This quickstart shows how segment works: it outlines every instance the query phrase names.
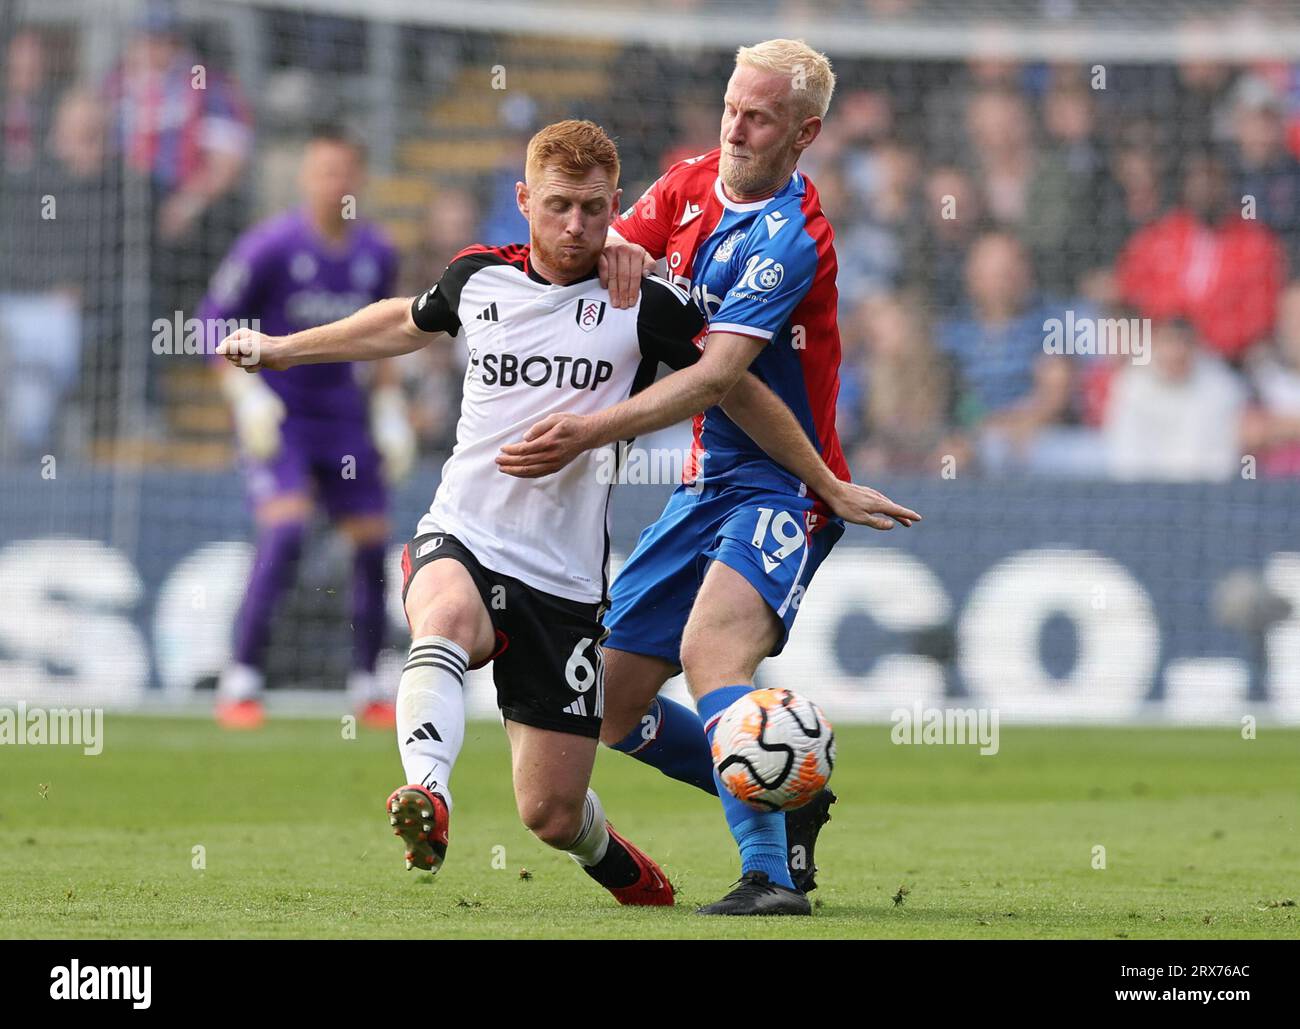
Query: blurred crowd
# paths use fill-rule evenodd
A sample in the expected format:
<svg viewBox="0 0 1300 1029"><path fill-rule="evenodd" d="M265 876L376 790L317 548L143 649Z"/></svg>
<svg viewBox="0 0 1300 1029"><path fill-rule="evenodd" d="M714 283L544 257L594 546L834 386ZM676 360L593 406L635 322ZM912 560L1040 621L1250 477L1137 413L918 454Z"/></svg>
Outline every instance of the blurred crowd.
<svg viewBox="0 0 1300 1029"><path fill-rule="evenodd" d="M843 358L838 427L856 477L977 468L981 473L1130 479L1205 480L1300 473L1300 68L1281 63L1235 64L1197 60L1140 66L1032 64L989 55L960 62L855 59L833 55L840 84L821 136L802 162L836 231ZM40 32L22 31L7 44L0 162L0 357L5 441L12 451L45 446L59 423L80 417L89 434L111 432L122 326L119 312L132 282L147 282L150 311L191 310L213 268L258 204L250 193L258 110L219 62L199 59L178 22L142 22L107 80L86 85L71 68L54 69ZM515 242L527 230L512 201L524 140L542 121L577 113L601 121L618 138L625 162L624 195L631 198L673 162L717 146L720 95L732 58L628 47L617 63L633 91L567 111L509 90L500 95L500 125L510 138L494 174L438 182L404 266L404 292L424 290L463 244ZM446 350L431 351L404 366L425 451L443 451L453 436L461 369ZM1134 353L1049 353L1048 325L1135 319ZM151 211L146 267L104 276L102 263L124 253L132 204ZM481 41L464 34L440 39L439 68L478 60ZM136 386L145 412L159 403L154 373ZM43 221L41 199L57 197L58 219ZM424 85L444 89L451 75L433 72ZM192 89L192 70L202 64L206 88Z"/></svg>
<svg viewBox="0 0 1300 1029"><path fill-rule="evenodd" d="M0 169L0 368L3 372L3 421L0 442L8 452L31 453L50 446L62 435L96 436L124 431L120 398L124 393L139 416L137 430L158 423L158 362L150 359L123 373L121 340L128 332L147 343L154 317L192 308L213 267L242 228L246 209L242 188L252 151L254 119L234 79L202 59L187 42L181 24L168 9L154 8L143 17L109 73L99 81L86 81L69 62L75 48L54 46L37 28L16 31L5 48ZM149 311L149 316L128 327L123 310Z"/></svg>
<svg viewBox="0 0 1300 1029"><path fill-rule="evenodd" d="M805 162L838 235L844 365L839 427L857 475L938 468L946 457L994 473L1012 471L1051 476L1194 480L1295 473L1300 444L1300 283L1287 280L1300 252L1300 80L1290 66L1237 66L1196 62L1138 69L1026 65L983 58L962 66L848 69L825 131ZM1117 319L1134 330L1124 353L1062 353L1047 345L1052 323L1113 325Z"/></svg>

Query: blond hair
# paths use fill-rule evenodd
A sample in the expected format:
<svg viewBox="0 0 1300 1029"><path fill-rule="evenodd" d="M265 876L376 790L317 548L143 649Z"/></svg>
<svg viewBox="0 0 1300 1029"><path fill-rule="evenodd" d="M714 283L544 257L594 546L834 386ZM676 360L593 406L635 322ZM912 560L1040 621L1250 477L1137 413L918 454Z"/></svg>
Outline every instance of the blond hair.
<svg viewBox="0 0 1300 1029"><path fill-rule="evenodd" d="M800 118L824 117L828 109L835 85L835 76L828 58L801 40L775 39L762 42L751 47L739 46L736 55L736 66L743 65L790 76L795 109Z"/></svg>
<svg viewBox="0 0 1300 1029"><path fill-rule="evenodd" d="M616 145L600 126L585 120L565 120L544 127L531 138L526 151L526 176L531 176L545 167L554 165L565 174L580 177L594 167L605 168L616 185L620 171L620 161Z"/></svg>

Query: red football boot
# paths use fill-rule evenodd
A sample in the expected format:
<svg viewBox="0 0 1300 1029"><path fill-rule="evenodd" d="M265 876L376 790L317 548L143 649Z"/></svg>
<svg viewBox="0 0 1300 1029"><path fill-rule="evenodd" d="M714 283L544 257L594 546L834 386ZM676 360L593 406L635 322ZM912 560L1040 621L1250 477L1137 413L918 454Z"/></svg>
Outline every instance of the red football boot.
<svg viewBox="0 0 1300 1029"><path fill-rule="evenodd" d="M373 701L364 705L357 713L358 720L367 728L379 730L393 730L396 725L396 711L394 703L383 701Z"/></svg>
<svg viewBox="0 0 1300 1029"><path fill-rule="evenodd" d="M265 719L264 707L260 700L251 698L237 701L218 702L215 709L215 719L221 727L231 730L252 730L259 729L264 725Z"/></svg>
<svg viewBox="0 0 1300 1029"><path fill-rule="evenodd" d="M444 797L421 786L412 784L400 787L391 794L386 803L386 807L394 834L401 837L406 847L406 868L437 873L445 858L449 836L449 813Z"/></svg>
<svg viewBox="0 0 1300 1029"><path fill-rule="evenodd" d="M633 884L618 888L606 887L621 905L638 906L670 906L674 904L674 890L668 878L661 868L647 855L615 831L613 826L607 822L606 826L610 837L610 846L620 846L640 871L639 877Z"/></svg>

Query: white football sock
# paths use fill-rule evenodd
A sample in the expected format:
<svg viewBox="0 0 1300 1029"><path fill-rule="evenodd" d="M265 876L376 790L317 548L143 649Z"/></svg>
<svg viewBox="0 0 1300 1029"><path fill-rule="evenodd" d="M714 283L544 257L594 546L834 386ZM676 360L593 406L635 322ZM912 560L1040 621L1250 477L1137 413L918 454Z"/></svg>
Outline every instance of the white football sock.
<svg viewBox="0 0 1300 1029"><path fill-rule="evenodd" d="M579 864L589 867L596 865L604 858L610 841L605 814L598 795L592 789L588 788L584 804L583 823L582 828L575 840L565 849Z"/></svg>
<svg viewBox="0 0 1300 1029"><path fill-rule="evenodd" d="M349 674L346 683L346 694L351 707L359 709L371 703L384 701L386 699L378 677L374 672L354 668Z"/></svg>
<svg viewBox="0 0 1300 1029"><path fill-rule="evenodd" d="M251 666L234 663L225 668L219 677L216 694L220 702L235 702L257 698L261 694L264 684L264 676L260 670Z"/></svg>
<svg viewBox="0 0 1300 1029"><path fill-rule="evenodd" d="M468 663L468 654L454 642L441 636L426 636L413 641L398 687L396 719L399 748L408 784L421 784L445 797L449 811L453 802L447 782L463 742L465 731L465 710L463 680Z"/></svg>

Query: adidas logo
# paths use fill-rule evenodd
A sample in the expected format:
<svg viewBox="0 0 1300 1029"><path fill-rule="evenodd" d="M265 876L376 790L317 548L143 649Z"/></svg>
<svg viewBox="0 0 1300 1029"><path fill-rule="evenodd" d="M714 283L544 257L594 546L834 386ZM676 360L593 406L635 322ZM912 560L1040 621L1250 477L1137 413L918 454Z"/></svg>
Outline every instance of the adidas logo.
<svg viewBox="0 0 1300 1029"><path fill-rule="evenodd" d="M580 696L572 703L564 708L565 712L571 714L584 717L588 715L584 697Z"/></svg>
<svg viewBox="0 0 1300 1029"><path fill-rule="evenodd" d="M489 322L499 322L499 316L496 302L491 302L481 313L477 315L475 320L481 320Z"/></svg>
<svg viewBox="0 0 1300 1029"><path fill-rule="evenodd" d="M443 742L434 725L430 722L426 722L412 732L405 742L408 745L417 740Z"/></svg>

